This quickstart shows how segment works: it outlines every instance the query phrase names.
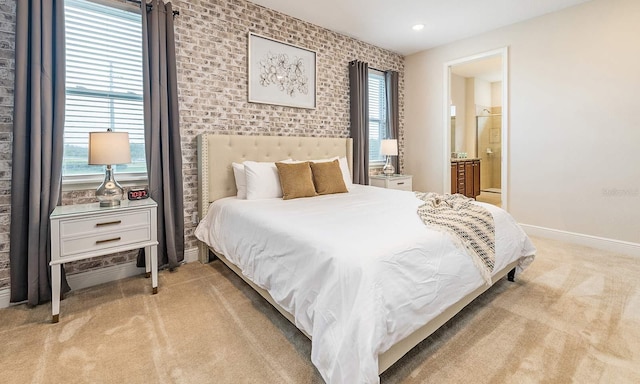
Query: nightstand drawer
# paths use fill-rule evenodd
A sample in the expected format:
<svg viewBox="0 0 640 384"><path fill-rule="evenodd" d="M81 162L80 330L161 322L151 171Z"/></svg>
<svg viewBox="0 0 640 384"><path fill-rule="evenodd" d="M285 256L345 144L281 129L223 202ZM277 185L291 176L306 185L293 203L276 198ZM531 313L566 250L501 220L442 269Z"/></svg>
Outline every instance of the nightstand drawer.
<svg viewBox="0 0 640 384"><path fill-rule="evenodd" d="M150 225L145 226L139 226L124 228L114 231L97 234L89 234L85 236L77 236L62 238L60 244L60 258L72 256L79 254L109 249L135 243L143 242L151 240Z"/></svg>
<svg viewBox="0 0 640 384"><path fill-rule="evenodd" d="M390 176L378 175L374 175L370 177L370 185L372 186L399 190L412 191L412 175L396 175Z"/></svg>
<svg viewBox="0 0 640 384"><path fill-rule="evenodd" d="M139 227L148 227L150 224L150 211L146 210L144 211L130 212L116 215L112 214L95 216L94 217L61 221L60 224L60 235L62 239L70 236L77 236L85 234L98 235L104 233L108 233L121 230L128 230Z"/></svg>
<svg viewBox="0 0 640 384"><path fill-rule="evenodd" d="M403 178L405 179L397 180L389 180L388 183L388 187L386 188L394 189L410 191L412 190L412 184L411 179L407 178Z"/></svg>

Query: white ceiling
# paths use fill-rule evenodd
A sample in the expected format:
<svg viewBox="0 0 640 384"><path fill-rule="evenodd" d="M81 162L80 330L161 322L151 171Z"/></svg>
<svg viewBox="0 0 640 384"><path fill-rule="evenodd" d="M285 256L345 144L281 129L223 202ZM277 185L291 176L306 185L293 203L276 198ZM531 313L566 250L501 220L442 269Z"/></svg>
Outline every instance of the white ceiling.
<svg viewBox="0 0 640 384"><path fill-rule="evenodd" d="M403 0L249 0L254 3L363 41L401 54L407 55L448 43L579 4L591 0ZM417 32L410 28L416 24L424 24L426 28Z"/></svg>

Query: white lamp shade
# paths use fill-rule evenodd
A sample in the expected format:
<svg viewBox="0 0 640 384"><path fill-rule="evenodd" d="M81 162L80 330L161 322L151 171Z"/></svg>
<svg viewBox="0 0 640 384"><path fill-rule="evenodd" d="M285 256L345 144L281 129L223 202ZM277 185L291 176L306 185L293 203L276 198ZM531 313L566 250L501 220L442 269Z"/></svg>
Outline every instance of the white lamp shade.
<svg viewBox="0 0 640 384"><path fill-rule="evenodd" d="M398 154L397 140L395 139L387 139L381 141L381 153L382 155L391 156L397 156Z"/></svg>
<svg viewBox="0 0 640 384"><path fill-rule="evenodd" d="M102 165L127 164L131 162L129 135L125 132L89 132L88 164L93 165Z"/></svg>

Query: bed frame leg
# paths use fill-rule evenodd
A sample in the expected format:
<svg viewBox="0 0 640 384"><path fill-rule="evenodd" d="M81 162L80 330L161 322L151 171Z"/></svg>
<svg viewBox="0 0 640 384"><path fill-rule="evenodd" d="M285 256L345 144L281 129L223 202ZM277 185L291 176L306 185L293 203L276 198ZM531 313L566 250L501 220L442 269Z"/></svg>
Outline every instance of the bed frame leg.
<svg viewBox="0 0 640 384"><path fill-rule="evenodd" d="M508 281L513 282L514 282L515 274L516 270L514 267L512 270L508 272L507 277Z"/></svg>

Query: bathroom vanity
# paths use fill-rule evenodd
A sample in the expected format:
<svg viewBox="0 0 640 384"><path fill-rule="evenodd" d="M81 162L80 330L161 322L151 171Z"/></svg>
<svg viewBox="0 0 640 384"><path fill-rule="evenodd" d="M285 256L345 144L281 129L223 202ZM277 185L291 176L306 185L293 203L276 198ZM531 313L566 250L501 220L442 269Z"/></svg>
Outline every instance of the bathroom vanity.
<svg viewBox="0 0 640 384"><path fill-rule="evenodd" d="M453 194L458 193L474 199L480 194L480 158L451 158L451 193Z"/></svg>

